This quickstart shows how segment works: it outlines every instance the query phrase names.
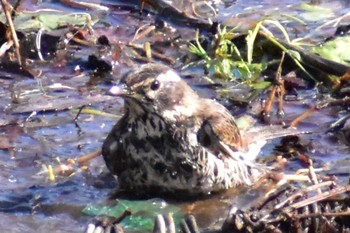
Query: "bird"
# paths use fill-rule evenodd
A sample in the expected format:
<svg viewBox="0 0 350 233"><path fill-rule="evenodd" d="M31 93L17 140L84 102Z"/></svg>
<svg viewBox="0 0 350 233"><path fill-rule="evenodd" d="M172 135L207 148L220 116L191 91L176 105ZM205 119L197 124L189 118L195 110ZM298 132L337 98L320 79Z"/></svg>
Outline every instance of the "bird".
<svg viewBox="0 0 350 233"><path fill-rule="evenodd" d="M118 180L119 189L131 193L145 193L185 195L205 195L244 185L252 185L264 173L264 169L253 162L252 159L244 156L248 149L236 124L234 116L221 104L215 100L202 97L185 82L175 70L163 64L150 63L136 67L121 78L119 84L111 88L110 94L124 99L124 114L114 126L107 136L102 147L102 154L108 169Z"/></svg>

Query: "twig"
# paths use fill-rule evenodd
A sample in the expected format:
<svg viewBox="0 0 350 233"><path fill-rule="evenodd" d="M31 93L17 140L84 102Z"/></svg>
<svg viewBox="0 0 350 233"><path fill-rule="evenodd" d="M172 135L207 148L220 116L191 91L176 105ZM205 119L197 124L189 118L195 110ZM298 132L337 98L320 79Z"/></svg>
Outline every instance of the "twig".
<svg viewBox="0 0 350 233"><path fill-rule="evenodd" d="M329 191L325 192L324 191L321 195L317 195L304 200L294 204L290 205L290 207L295 208L297 209L308 205L313 203L318 202L333 196L339 194L350 191L350 186L340 186L342 187L337 187Z"/></svg>
<svg viewBox="0 0 350 233"><path fill-rule="evenodd" d="M50 167L51 165L48 166L48 173L50 180L53 180L50 177L55 176L55 174L67 174L71 175L74 174L74 169L76 164L79 164L77 165L82 166L89 161L100 156L101 155L101 151L99 149L98 151L90 153L75 159L69 158L67 160L66 164L61 164L58 166L54 168Z"/></svg>
<svg viewBox="0 0 350 233"><path fill-rule="evenodd" d="M92 3L80 1L64 0L60 0L60 3L67 6L76 8L86 10L92 10L96 11L99 10L106 11L106 12L110 9L107 7L103 6L99 4Z"/></svg>
<svg viewBox="0 0 350 233"><path fill-rule="evenodd" d="M265 195L262 199L259 199L259 201L249 209L255 209L260 210L264 208L269 202L278 198L285 193L291 190L291 186L287 186L279 189L275 189L273 192L269 192L269 195Z"/></svg>
<svg viewBox="0 0 350 233"><path fill-rule="evenodd" d="M272 106L273 100L274 100L277 89L274 87L273 87L269 94L268 98L266 102L265 107L262 113L263 119L266 122L268 122L270 117L270 114Z"/></svg>
<svg viewBox="0 0 350 233"><path fill-rule="evenodd" d="M76 122L81 114L81 113L86 106L84 105L80 107L76 115L73 120L75 122Z"/></svg>
<svg viewBox="0 0 350 233"><path fill-rule="evenodd" d="M308 160L309 166L309 177L312 182L314 185L318 185L319 183L317 176L313 167L313 163L311 159ZM317 191L320 195L322 192L320 188L317 188Z"/></svg>
<svg viewBox="0 0 350 233"><path fill-rule="evenodd" d="M326 213L321 213L305 214L293 215L293 218L301 219L306 218L324 217L337 217L346 216L350 216L350 210L348 211L346 211L338 213L330 213L324 212Z"/></svg>
<svg viewBox="0 0 350 233"><path fill-rule="evenodd" d="M9 40L11 41L5 42L2 46L1 44L0 51L0 57L2 57L6 52L8 50L13 46L13 40Z"/></svg>
<svg viewBox="0 0 350 233"><path fill-rule="evenodd" d="M340 91L340 90L345 84L349 83L350 77L350 68L341 78L340 76L339 82L335 84L335 86L333 87L335 91Z"/></svg>
<svg viewBox="0 0 350 233"><path fill-rule="evenodd" d="M10 4L6 1L8 0L1 0L2 7L4 11L7 21L11 31L11 36L14 43L15 51L19 66L22 66L22 59L20 53L20 47L17 35L15 29L12 19L10 11Z"/></svg>
<svg viewBox="0 0 350 233"><path fill-rule="evenodd" d="M311 115L316 111L316 107L314 106L310 108L305 112L301 115L295 119L290 123L289 127L296 127L299 123L307 118Z"/></svg>
<svg viewBox="0 0 350 233"><path fill-rule="evenodd" d="M291 122L290 127L294 127L296 126L302 121L309 117L317 110L332 106L340 106L349 107L350 105L350 97L345 97L341 99L330 99L320 102L314 106L311 107L301 115L295 119Z"/></svg>
<svg viewBox="0 0 350 233"><path fill-rule="evenodd" d="M173 58L165 56L162 54L155 51L152 51L152 55L156 58L163 60L169 63L170 64L174 64L175 62L175 60ZM144 50L144 47L143 46L132 43L128 43L127 46L140 50Z"/></svg>
<svg viewBox="0 0 350 233"><path fill-rule="evenodd" d="M276 79L278 91L277 93L279 98L278 99L278 114L281 115L283 114L283 98L285 94L284 82L282 78L281 79L282 73L282 66L285 56L285 52L282 52L282 56L276 75Z"/></svg>
<svg viewBox="0 0 350 233"><path fill-rule="evenodd" d="M148 34L155 30L156 28L155 26L151 26L148 24L144 24L146 25L143 25L137 29L132 40L133 41L138 40L143 38ZM143 28L147 28L145 30L141 31Z"/></svg>
<svg viewBox="0 0 350 233"><path fill-rule="evenodd" d="M334 185L336 184L332 181L326 181L328 182L324 182L317 185L314 185L307 187L306 188L295 193L282 202L275 206L275 209L278 209L286 205L287 203L292 202L297 198L303 196L304 194L314 190L318 188L328 186Z"/></svg>
<svg viewBox="0 0 350 233"><path fill-rule="evenodd" d="M149 42L145 42L144 45L144 51L146 55L147 58L150 59L152 58L152 53L151 46Z"/></svg>
<svg viewBox="0 0 350 233"><path fill-rule="evenodd" d="M89 161L100 156L101 155L101 151L99 150L94 152L93 152L80 157L76 159L76 160L80 165Z"/></svg>
<svg viewBox="0 0 350 233"><path fill-rule="evenodd" d="M283 52L282 55L276 74L275 79L275 83L269 95L264 109L262 114L263 116L263 120L267 123L270 117L270 114L273 102L277 93L278 97L278 114L281 115L283 114L283 99L285 92L283 79L281 78L282 70L282 66L285 56L285 52Z"/></svg>
<svg viewBox="0 0 350 233"><path fill-rule="evenodd" d="M85 46L91 47L95 45L93 42L84 40L85 39L81 39L76 36L76 35L80 32L78 31L74 33L72 32L68 32L66 35L68 41L73 41L78 44Z"/></svg>
<svg viewBox="0 0 350 233"><path fill-rule="evenodd" d="M118 224L127 217L132 215L132 211L128 209L126 210L121 214L123 215L118 216L113 222L113 224Z"/></svg>
<svg viewBox="0 0 350 233"><path fill-rule="evenodd" d="M350 97L347 96L341 99L332 99L323 101L317 104L316 107L318 109L322 109L331 106L342 106L346 107L350 106Z"/></svg>

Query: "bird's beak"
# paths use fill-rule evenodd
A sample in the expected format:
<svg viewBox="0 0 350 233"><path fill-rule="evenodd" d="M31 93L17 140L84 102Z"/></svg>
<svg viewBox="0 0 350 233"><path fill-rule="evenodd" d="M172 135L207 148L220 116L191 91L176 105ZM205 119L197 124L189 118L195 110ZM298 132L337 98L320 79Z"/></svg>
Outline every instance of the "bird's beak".
<svg viewBox="0 0 350 233"><path fill-rule="evenodd" d="M108 94L112 96L127 97L131 96L132 94L132 92L128 86L124 84L120 84L122 85L116 85L111 88L107 93Z"/></svg>

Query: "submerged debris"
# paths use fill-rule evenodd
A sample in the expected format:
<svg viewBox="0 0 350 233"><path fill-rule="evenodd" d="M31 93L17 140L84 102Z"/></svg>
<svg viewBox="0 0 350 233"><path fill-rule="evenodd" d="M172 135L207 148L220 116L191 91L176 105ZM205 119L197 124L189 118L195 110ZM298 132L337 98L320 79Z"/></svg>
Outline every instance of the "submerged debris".
<svg viewBox="0 0 350 233"><path fill-rule="evenodd" d="M276 190L265 197L261 198L257 203L245 211L237 209L233 209L223 226L222 232L226 233L237 232L332 232L350 232L350 207L349 198L350 186L339 186L329 180L319 184L310 186L303 189L290 185L286 185Z"/></svg>

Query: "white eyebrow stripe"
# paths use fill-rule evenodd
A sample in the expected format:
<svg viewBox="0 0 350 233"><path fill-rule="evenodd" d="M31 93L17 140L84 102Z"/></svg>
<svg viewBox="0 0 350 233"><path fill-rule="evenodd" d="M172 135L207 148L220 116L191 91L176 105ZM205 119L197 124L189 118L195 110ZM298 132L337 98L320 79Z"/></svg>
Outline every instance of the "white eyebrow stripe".
<svg viewBox="0 0 350 233"><path fill-rule="evenodd" d="M162 74L158 75L156 79L160 81L172 81L177 82L181 80L181 79L177 73L172 70L170 70L164 73L160 73Z"/></svg>

